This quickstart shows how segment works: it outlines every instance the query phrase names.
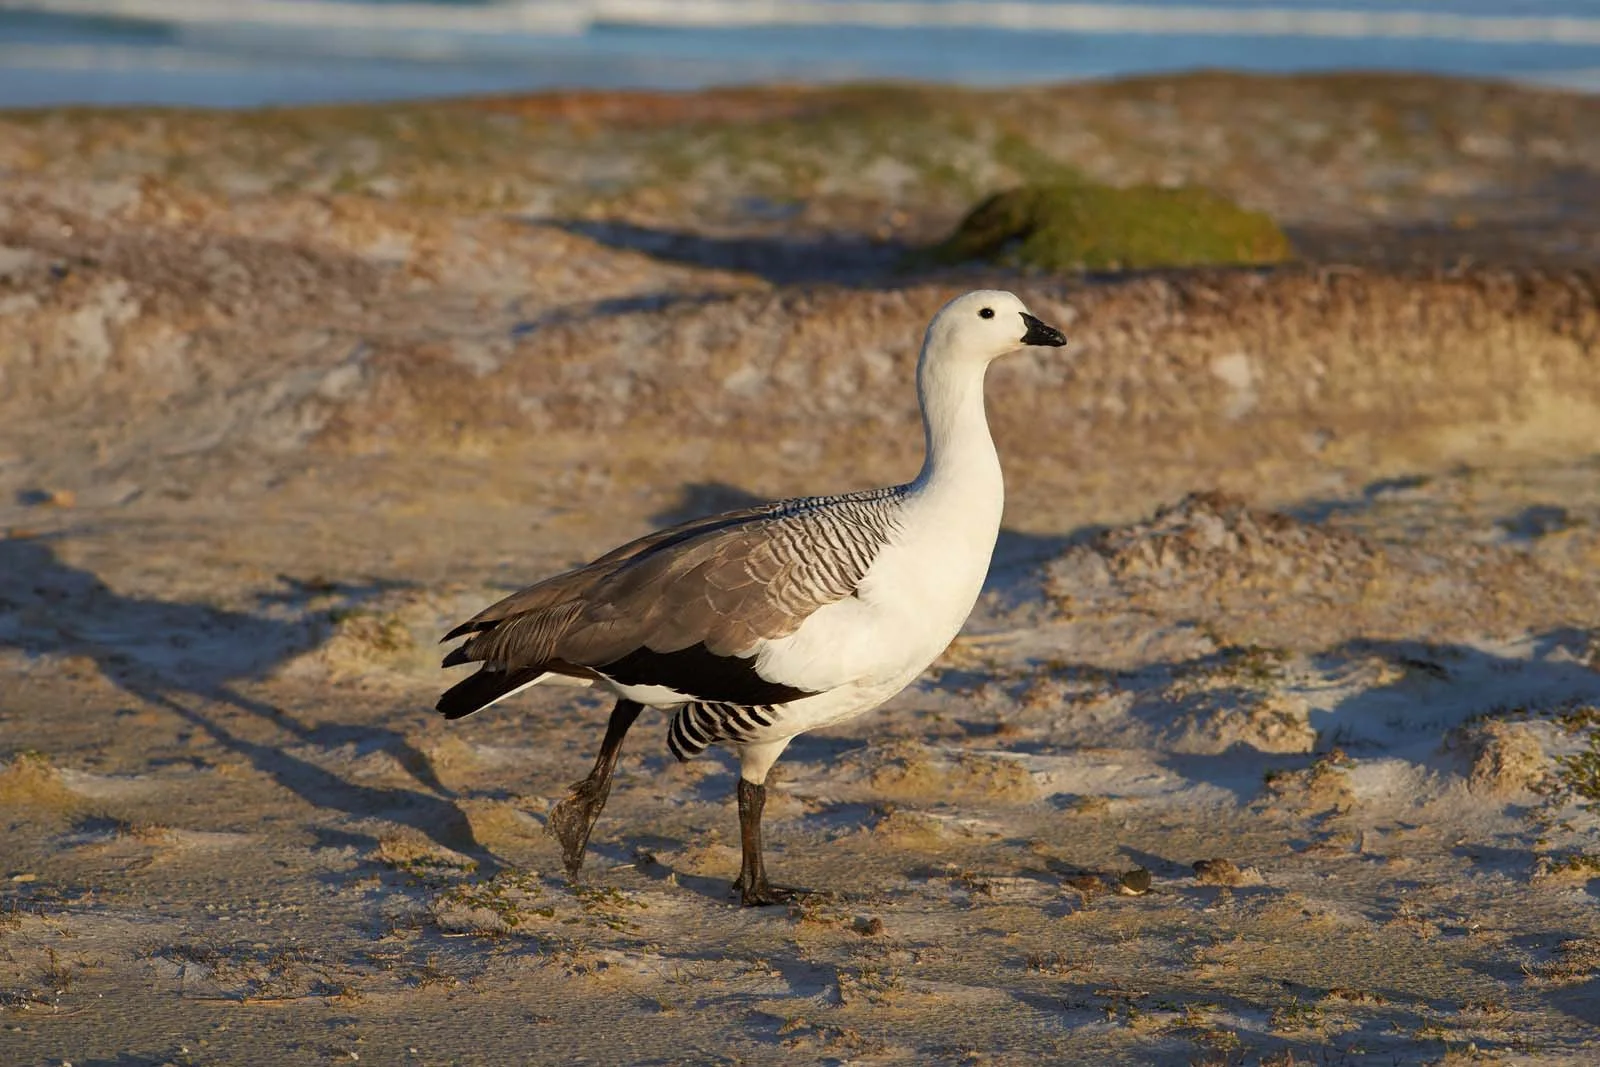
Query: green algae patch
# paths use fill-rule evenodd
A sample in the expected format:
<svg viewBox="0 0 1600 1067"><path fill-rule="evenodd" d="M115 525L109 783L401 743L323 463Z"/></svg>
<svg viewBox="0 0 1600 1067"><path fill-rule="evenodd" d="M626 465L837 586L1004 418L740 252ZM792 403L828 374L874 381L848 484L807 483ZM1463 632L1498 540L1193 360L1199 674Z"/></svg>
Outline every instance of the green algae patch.
<svg viewBox="0 0 1600 1067"><path fill-rule="evenodd" d="M1205 265L1253 265L1285 262L1294 254L1287 238L1267 214L1246 210L1207 189L1192 187L1168 188L1145 186L1118 188L1077 180L1023 186L993 195L973 209L946 240L929 250L929 259L940 264L984 259L1012 266L1053 271L1078 270L1122 270Z"/></svg>

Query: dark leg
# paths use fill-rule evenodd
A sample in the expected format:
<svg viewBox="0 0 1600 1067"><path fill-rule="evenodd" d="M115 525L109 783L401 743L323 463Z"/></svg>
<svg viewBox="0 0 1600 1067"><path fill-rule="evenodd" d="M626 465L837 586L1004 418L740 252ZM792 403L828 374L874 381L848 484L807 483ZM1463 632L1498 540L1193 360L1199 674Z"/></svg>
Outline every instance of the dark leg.
<svg viewBox="0 0 1600 1067"><path fill-rule="evenodd" d="M569 876L575 875L582 866L590 833L608 798L612 778L626 734L642 710L642 705L627 699L619 699L610 716L605 736L593 768L587 778L573 785L568 795L550 812L546 828L562 844L564 865Z"/></svg>
<svg viewBox="0 0 1600 1067"><path fill-rule="evenodd" d="M741 776L737 788L743 859L741 873L735 886L740 892L742 906L759 906L786 903L801 894L793 889L772 886L767 879L762 848L761 821L766 795L765 787L750 782Z"/></svg>

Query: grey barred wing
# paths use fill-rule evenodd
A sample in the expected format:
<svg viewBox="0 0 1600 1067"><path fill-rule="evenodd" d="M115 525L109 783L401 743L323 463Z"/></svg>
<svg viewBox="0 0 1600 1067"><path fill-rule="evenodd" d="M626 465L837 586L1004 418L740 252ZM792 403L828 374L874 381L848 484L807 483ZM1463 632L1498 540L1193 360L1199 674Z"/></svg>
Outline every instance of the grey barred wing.
<svg viewBox="0 0 1600 1067"><path fill-rule="evenodd" d="M721 528L629 560L597 582L557 650L562 659L600 669L640 649L663 655L702 646L711 656L740 657L754 653L761 642L790 635L819 608L853 595L896 526L888 494L875 494L864 499L842 498L797 502L780 511ZM696 692L695 696L717 701L736 698Z"/></svg>
<svg viewBox="0 0 1600 1067"><path fill-rule="evenodd" d="M627 685L663 686L689 699L743 705L781 704L809 693L758 671L754 659L762 642L788 636L821 607L854 594L880 549L896 531L901 488L834 497L797 500L697 521L638 540L591 563L506 598L451 633L472 635L444 661L448 665L478 661L509 679L540 671L606 678Z"/></svg>

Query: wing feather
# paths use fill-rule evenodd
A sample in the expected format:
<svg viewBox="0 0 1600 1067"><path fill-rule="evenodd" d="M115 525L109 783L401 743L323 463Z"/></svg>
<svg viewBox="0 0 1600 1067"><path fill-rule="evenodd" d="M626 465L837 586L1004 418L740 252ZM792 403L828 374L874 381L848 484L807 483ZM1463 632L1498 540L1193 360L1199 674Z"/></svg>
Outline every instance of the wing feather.
<svg viewBox="0 0 1600 1067"><path fill-rule="evenodd" d="M772 512L784 506L780 503L761 505L699 518L659 530L629 542L599 557L583 567L558 575L512 594L494 603L450 631L441 639L441 643L488 628L512 616L535 611L559 602L575 586L581 586L598 571L619 565L636 557L667 548L720 528L745 522Z"/></svg>
<svg viewBox="0 0 1600 1067"><path fill-rule="evenodd" d="M810 498L711 516L657 532L623 546L578 569L559 575L500 600L450 632L449 637L471 635L445 662L481 662L498 671L581 669L604 675L606 666L626 659L636 673L677 653L673 689L696 673L712 691L731 687L728 670L708 667L717 657L748 659L760 642L792 634L815 611L854 593L879 549L896 531L896 489L827 498ZM737 701L732 695L692 691L699 699ZM740 686L742 697L753 683L747 678Z"/></svg>

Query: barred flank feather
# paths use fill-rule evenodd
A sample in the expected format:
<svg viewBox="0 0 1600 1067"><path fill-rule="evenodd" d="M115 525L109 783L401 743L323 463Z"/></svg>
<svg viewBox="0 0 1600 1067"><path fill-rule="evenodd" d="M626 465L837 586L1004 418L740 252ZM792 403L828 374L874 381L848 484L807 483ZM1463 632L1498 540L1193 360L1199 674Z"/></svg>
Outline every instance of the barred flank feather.
<svg viewBox="0 0 1600 1067"><path fill-rule="evenodd" d="M681 706L674 715L668 730L668 748L680 762L696 757L712 744L722 741L741 743L751 740L757 731L772 726L780 717L781 709L773 706L747 706L712 702L696 701Z"/></svg>

